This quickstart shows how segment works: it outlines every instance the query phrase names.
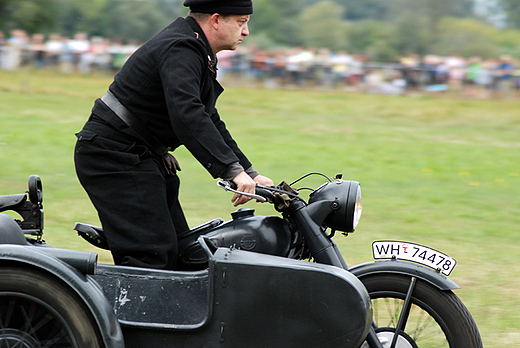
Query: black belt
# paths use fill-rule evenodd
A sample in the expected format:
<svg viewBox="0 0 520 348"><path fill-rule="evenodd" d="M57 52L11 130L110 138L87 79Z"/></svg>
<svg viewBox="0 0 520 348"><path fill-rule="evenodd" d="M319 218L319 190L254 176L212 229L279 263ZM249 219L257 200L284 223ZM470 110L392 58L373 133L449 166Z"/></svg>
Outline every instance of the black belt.
<svg viewBox="0 0 520 348"><path fill-rule="evenodd" d="M172 150L171 148L163 144L160 140L156 138L146 125L134 115L114 96L109 89L100 99L132 130L136 132L147 144L154 152L162 156Z"/></svg>

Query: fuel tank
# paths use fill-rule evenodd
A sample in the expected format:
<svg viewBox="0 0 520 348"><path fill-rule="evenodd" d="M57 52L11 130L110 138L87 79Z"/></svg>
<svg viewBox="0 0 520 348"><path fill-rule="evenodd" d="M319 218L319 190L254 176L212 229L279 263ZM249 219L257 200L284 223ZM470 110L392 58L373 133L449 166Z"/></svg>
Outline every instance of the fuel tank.
<svg viewBox="0 0 520 348"><path fill-rule="evenodd" d="M231 214L233 219L225 222L219 219L211 221L200 227L179 235L179 259L176 267L180 270L201 270L207 268L208 262L208 256L198 243L197 238L203 234L215 247L224 247L284 257L289 254L291 243L291 233L287 222L280 218L275 216L255 216L254 209L242 208Z"/></svg>

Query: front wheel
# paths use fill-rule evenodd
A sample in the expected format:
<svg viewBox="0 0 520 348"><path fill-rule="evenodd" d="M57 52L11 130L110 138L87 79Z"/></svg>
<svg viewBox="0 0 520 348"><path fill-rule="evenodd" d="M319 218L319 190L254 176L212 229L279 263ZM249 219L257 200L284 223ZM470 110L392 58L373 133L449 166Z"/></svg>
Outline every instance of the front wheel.
<svg viewBox="0 0 520 348"><path fill-rule="evenodd" d="M482 341L477 327L470 313L458 297L452 291L442 291L428 283L408 276L393 274L377 274L360 278L367 289L372 301L374 316L374 328L379 340L384 348L394 347L401 348L483 348ZM368 348L366 341L361 348ZM396 331L400 333L396 336Z"/></svg>
<svg viewBox="0 0 520 348"><path fill-rule="evenodd" d="M56 280L51 276L28 268L0 267L0 348L7 347L38 348L101 348L98 331L88 310L74 292L62 283Z"/></svg>

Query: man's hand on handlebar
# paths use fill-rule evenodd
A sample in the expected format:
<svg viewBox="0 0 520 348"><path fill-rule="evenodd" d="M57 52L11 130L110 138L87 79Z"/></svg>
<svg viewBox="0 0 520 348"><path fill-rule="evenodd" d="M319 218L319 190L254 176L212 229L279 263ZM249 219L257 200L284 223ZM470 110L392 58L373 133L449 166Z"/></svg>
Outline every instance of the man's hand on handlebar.
<svg viewBox="0 0 520 348"><path fill-rule="evenodd" d="M261 175L257 175L257 176L253 178L253 179L257 184L262 186L269 187L274 186L274 184L272 180L266 177Z"/></svg>
<svg viewBox="0 0 520 348"><path fill-rule="evenodd" d="M265 186L272 186L273 184L272 180L268 178L261 175L256 176L253 180L244 170L234 177L233 181L237 186L237 190L246 193L255 194L255 189L257 184ZM233 196L231 201L234 203L234 207L245 203L252 199L252 198L236 193Z"/></svg>

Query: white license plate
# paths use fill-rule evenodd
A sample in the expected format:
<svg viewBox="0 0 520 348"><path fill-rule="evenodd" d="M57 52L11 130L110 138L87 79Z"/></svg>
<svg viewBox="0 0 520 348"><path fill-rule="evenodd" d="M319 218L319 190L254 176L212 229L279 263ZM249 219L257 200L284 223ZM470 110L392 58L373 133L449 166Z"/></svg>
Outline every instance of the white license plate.
<svg viewBox="0 0 520 348"><path fill-rule="evenodd" d="M445 254L428 247L412 243L397 241L375 241L372 245L374 259L394 259L405 260L415 262L439 271L448 276L454 268L456 264L456 260Z"/></svg>

